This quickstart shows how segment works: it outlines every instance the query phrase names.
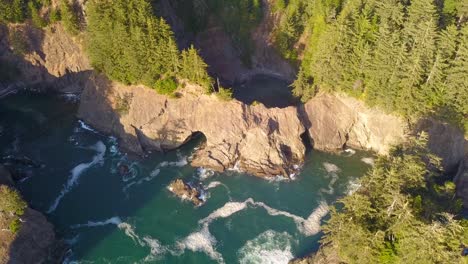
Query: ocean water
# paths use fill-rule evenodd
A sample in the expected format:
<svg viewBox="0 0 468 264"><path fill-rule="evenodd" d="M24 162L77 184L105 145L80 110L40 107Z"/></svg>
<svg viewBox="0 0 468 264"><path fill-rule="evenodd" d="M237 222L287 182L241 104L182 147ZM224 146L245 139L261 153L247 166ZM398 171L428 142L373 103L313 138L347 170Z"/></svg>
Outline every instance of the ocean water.
<svg viewBox="0 0 468 264"><path fill-rule="evenodd" d="M309 152L301 173L292 181L286 181L275 178L267 180L254 177L235 170L218 174L203 168L192 168L189 164L191 155L204 138L199 138L188 143L180 149L166 153L152 153L142 160L136 161L121 152L116 139L99 133L75 118L77 103L74 99L48 95L16 95L0 102L0 156L3 163L14 165L19 189L32 207L44 213L55 226L58 234L70 247L65 263L286 263L292 258L305 255L316 250L321 237L320 226L328 217L328 206L358 187L356 182L371 166L373 154L351 150L335 155L313 151ZM202 206L197 207L172 195L167 189L168 184L179 177L203 188L206 201ZM122 175L118 168L121 163L129 167L129 173Z"/></svg>

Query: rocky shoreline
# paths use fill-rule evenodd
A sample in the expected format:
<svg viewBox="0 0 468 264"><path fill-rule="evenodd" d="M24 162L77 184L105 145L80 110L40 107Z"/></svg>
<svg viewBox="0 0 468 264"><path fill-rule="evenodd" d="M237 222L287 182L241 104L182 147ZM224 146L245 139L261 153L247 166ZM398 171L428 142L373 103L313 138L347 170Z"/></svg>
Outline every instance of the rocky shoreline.
<svg viewBox="0 0 468 264"><path fill-rule="evenodd" d="M53 225L47 221L46 217L41 213L31 208L27 208L21 218L21 225L16 234L2 226L0 232L0 263L61 263L66 253L66 248L64 243L56 237ZM0 185L6 185L14 188L14 182L10 174L6 168L0 165ZM0 217L2 213L0 209Z"/></svg>

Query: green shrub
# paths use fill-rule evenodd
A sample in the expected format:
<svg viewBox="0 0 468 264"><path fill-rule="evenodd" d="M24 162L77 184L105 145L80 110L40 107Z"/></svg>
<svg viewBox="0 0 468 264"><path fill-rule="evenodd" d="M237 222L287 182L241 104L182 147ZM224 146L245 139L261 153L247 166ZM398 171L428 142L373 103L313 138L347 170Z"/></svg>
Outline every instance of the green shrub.
<svg viewBox="0 0 468 264"><path fill-rule="evenodd" d="M232 100L233 96L233 93L231 89L227 88L219 87L219 91L215 94L222 100L227 101Z"/></svg>
<svg viewBox="0 0 468 264"><path fill-rule="evenodd" d="M162 79L157 81L155 85L155 88L158 93L161 94L169 95L174 93L177 88L177 84L173 77L169 77L171 78Z"/></svg>
<svg viewBox="0 0 468 264"><path fill-rule="evenodd" d="M20 218L16 218L12 221L11 222L9 226L10 231L14 232L12 233L17 233L19 230L21 226L21 223L19 219Z"/></svg>
<svg viewBox="0 0 468 264"><path fill-rule="evenodd" d="M25 0L1 0L0 3L0 23L13 22L23 22L26 17L26 5Z"/></svg>
<svg viewBox="0 0 468 264"><path fill-rule="evenodd" d="M49 23L52 23L50 24L57 22L61 20L61 18L59 10L55 9L51 9L49 16Z"/></svg>
<svg viewBox="0 0 468 264"><path fill-rule="evenodd" d="M0 187L0 211L5 212L19 216L23 215L24 211L27 207L27 205L18 192L14 189L10 187L3 185L1 186Z"/></svg>
<svg viewBox="0 0 468 264"><path fill-rule="evenodd" d="M31 15L31 20L33 25L38 28L42 28L46 26L47 26L47 21L42 18L39 13L40 7L38 7L34 1L30 1L28 4L28 8Z"/></svg>

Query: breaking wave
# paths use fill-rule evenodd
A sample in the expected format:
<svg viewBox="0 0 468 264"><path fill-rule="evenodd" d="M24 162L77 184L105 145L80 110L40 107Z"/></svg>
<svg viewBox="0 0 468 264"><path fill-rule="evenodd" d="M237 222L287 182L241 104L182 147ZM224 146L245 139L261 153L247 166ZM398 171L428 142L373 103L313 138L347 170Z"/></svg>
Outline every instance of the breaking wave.
<svg viewBox="0 0 468 264"><path fill-rule="evenodd" d="M279 233L272 230L268 230L251 240L246 242L246 243L237 253L239 261L242 264L266 263L271 264L287 264L293 257L291 250L291 244L292 236L285 232Z"/></svg>
<svg viewBox="0 0 468 264"><path fill-rule="evenodd" d="M199 167L198 169L197 167L196 173L199 179L203 181L213 176L214 175L214 171L212 170L201 167Z"/></svg>
<svg viewBox="0 0 468 264"><path fill-rule="evenodd" d="M102 163L106 149L106 147L101 140L96 143L96 144L90 147L98 152L93 158L91 162L87 163L82 163L78 165L71 170L71 174L67 182L64 186L59 195L52 204L46 213L50 213L56 210L61 200L67 193L71 191L73 187L77 184L79 179L83 172L84 172L91 167L99 163Z"/></svg>

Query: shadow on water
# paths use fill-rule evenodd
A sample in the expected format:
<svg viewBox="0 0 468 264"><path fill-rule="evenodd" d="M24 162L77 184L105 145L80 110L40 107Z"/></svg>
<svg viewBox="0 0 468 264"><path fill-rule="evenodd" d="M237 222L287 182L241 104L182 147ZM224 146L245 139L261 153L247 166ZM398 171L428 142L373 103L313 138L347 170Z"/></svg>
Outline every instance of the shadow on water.
<svg viewBox="0 0 468 264"><path fill-rule="evenodd" d="M287 81L267 75L257 75L248 81L240 84L234 85L233 90L233 96L240 101L250 105L255 102L259 102L263 104L267 107L277 107L282 108L298 104L300 102L297 98L293 96L290 85Z"/></svg>
<svg viewBox="0 0 468 264"><path fill-rule="evenodd" d="M134 216L162 191L176 175L166 175L156 183L144 182L152 187L133 193L130 200L122 191L122 186L127 183L122 181L118 172L109 176L111 170L116 167L116 161L122 159L122 156L112 157L108 136L86 131L77 131L79 124L75 117L77 108L75 103L65 102L62 98L49 94L39 94L35 95L19 94L0 101L0 152L2 156L2 163L9 162L18 183L18 187L32 208L42 212L55 226L58 236L65 239L71 239L70 235L83 230L74 230L71 226L78 224L85 224L89 221L103 221L112 217L120 217L123 221ZM92 166L80 177L79 182L63 199L55 211L47 213L51 203L57 196L69 178L71 169L82 163L88 163L96 152L85 148L99 141L104 142L107 146L105 161L102 166ZM178 152L186 153L205 140L204 136L198 133L193 136L192 140L178 150L152 154L138 162L149 168L163 161L178 159ZM86 243L80 243L78 259L84 257L119 228L115 225L108 225L92 232L86 239ZM6 156L23 157L38 165L24 164L13 164L12 159L7 160ZM124 163L131 164L135 161L127 158ZM145 177L150 173L145 170L140 177ZM12 247L21 247L16 240Z"/></svg>

